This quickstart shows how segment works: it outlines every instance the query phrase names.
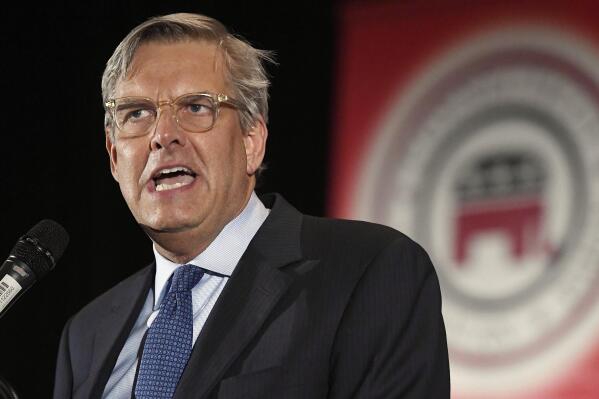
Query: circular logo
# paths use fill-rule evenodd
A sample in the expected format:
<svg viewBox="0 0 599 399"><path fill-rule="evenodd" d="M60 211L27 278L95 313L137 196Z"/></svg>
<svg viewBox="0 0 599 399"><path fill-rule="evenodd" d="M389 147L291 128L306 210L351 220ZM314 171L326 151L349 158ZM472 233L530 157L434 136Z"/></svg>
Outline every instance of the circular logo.
<svg viewBox="0 0 599 399"><path fill-rule="evenodd" d="M599 182L599 64L591 48L559 31L517 29L479 37L441 58L394 102L374 139L374 145L364 162L364 172L357 185L355 216L396 227L423 245L431 256L440 280L454 384L465 390L513 392L546 382L551 375L572 366L584 353L584 338L594 342L599 336L599 311L595 305L599 283Z"/></svg>

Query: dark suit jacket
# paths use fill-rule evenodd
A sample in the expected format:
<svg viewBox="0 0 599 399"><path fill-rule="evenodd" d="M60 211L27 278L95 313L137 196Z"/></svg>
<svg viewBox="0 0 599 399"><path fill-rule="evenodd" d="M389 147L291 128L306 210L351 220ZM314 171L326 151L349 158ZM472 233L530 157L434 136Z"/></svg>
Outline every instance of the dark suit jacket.
<svg viewBox="0 0 599 399"><path fill-rule="evenodd" d="M335 220L302 215L277 194L262 199L272 211L251 242L218 300L196 342L188 364L176 391L175 398L427 398L440 399L449 398L449 367L438 280L429 258L423 249L404 235L388 227L362 222ZM154 264L122 282L89 304L68 322L62 335L56 372L55 399L72 398L100 398L115 362L153 282Z"/></svg>

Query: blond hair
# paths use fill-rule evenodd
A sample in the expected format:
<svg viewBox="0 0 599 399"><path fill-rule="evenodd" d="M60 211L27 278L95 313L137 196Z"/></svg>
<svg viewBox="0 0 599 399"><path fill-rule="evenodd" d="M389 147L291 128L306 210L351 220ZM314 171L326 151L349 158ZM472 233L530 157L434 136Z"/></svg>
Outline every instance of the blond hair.
<svg viewBox="0 0 599 399"><path fill-rule="evenodd" d="M232 95L245 106L245 110L240 110L239 114L241 126L244 131L249 130L261 116L267 122L268 120L268 88L270 84L265 68L267 62L275 62L271 52L252 47L247 41L228 32L225 26L217 20L203 15L186 13L179 13L151 18L135 28L121 41L108 61L102 77L102 95L104 103L113 97L118 84L127 74L136 51L144 43L155 41L177 42L187 40L205 40L215 43L221 51L224 64L225 79L233 91ZM105 112L105 126L109 127L112 123L110 112Z"/></svg>

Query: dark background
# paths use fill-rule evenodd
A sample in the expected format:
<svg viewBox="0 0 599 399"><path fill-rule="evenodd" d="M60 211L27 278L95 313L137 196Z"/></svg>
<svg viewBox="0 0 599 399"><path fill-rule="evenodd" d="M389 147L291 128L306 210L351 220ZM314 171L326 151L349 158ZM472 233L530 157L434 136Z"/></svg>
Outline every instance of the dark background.
<svg viewBox="0 0 599 399"><path fill-rule="evenodd" d="M4 9L0 32L2 61L0 65L2 108L0 123L2 146L1 173L3 224L0 234L0 255L5 259L18 237L43 218L52 218L65 226L71 237L70 245L56 268L21 298L0 321L1 362L0 374L14 385L23 398L50 398L52 390L55 358L62 327L69 317L95 297L152 260L151 243L135 223L110 174L104 145L100 82L105 63L120 40L135 26L151 16L183 11L204 13L220 20L234 32L245 37L258 47L275 51L279 65L268 68L272 77L270 124L266 160L268 167L258 192L278 191L303 212L319 215L326 214L327 168L333 104L336 6L325 2L233 2L207 1L115 2L69 4L40 4L24 1Z"/></svg>

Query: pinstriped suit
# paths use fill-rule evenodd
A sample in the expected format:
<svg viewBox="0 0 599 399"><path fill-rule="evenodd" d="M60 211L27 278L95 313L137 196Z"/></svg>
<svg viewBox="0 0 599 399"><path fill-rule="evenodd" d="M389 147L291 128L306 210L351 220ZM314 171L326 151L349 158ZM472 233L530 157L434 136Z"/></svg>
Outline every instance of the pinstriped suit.
<svg viewBox="0 0 599 399"><path fill-rule="evenodd" d="M302 215L278 195L269 195L262 199L271 212L247 249L213 309L196 342L189 362L176 391L175 398L449 398L449 367L437 277L425 251L404 235L390 228L368 223L327 219ZM99 398L108 379L121 348L153 282L154 266L150 265L90 303L67 323L61 340L56 373L55 398Z"/></svg>

